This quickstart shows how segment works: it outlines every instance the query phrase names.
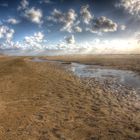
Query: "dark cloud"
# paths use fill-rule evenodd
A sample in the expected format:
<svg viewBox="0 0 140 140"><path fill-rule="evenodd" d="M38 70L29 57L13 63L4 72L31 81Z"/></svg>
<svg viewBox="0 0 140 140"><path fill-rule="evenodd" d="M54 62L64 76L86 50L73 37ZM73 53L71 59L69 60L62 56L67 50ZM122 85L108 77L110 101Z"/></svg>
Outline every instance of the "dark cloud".
<svg viewBox="0 0 140 140"><path fill-rule="evenodd" d="M91 13L89 9L89 5L84 5L86 6L82 6L80 12L81 15L84 23L89 24L92 19L93 19L93 15Z"/></svg>
<svg viewBox="0 0 140 140"><path fill-rule="evenodd" d="M69 44L74 44L75 42L75 40L74 35L70 35L72 36L65 37L66 43Z"/></svg>
<svg viewBox="0 0 140 140"><path fill-rule="evenodd" d="M51 14L51 16L48 16L48 20L51 21L58 23L61 23L62 24L62 28L59 30L64 31L72 32L73 29L72 29L75 23L77 16L77 15L74 9L69 9L66 13L62 13L62 11L56 9L55 8Z"/></svg>
<svg viewBox="0 0 140 140"><path fill-rule="evenodd" d="M96 33L101 32L112 32L117 31L117 27L118 27L117 23L114 22L110 19L106 17L103 16L99 18L93 20L91 27L89 30L92 32L96 32L94 33L98 32Z"/></svg>

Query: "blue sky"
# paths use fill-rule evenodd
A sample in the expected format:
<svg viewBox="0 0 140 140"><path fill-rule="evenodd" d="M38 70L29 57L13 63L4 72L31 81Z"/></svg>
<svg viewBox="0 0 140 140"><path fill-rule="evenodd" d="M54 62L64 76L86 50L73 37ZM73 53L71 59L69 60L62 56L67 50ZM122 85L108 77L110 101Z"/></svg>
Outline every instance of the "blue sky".
<svg viewBox="0 0 140 140"><path fill-rule="evenodd" d="M140 39L140 0L69 0L13 0L0 0L0 52L2 53L20 55L38 55L73 54L78 53L82 54L109 53L140 53L139 41Z"/></svg>

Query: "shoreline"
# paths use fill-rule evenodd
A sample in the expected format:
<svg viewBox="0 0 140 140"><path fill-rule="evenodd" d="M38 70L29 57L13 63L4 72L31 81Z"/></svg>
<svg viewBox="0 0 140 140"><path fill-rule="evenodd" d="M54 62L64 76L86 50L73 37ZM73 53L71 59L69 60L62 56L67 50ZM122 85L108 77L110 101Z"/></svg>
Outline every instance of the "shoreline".
<svg viewBox="0 0 140 140"><path fill-rule="evenodd" d="M130 70L138 73L139 75L140 73L140 55L76 55L72 56L55 56L41 57L38 58L47 58L48 60L52 60L63 61L67 63L71 63L73 62L81 64L90 65L98 65L103 66L109 68L113 68L123 70Z"/></svg>

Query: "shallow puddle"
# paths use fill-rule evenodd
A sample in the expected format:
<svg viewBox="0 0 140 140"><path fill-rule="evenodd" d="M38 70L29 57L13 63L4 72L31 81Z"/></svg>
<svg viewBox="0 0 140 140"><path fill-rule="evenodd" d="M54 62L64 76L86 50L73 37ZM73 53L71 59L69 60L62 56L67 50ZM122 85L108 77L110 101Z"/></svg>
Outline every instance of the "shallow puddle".
<svg viewBox="0 0 140 140"><path fill-rule="evenodd" d="M105 80L109 79L115 81L120 84L125 86L139 90L140 90L140 75L132 71L124 70L113 69L109 69L105 67L96 65L88 65L76 63L72 63L69 65L65 65L65 68L73 72L76 76L86 78L94 78L98 80L100 83L100 81L103 82ZM45 59L33 58L32 61L37 62L53 62L62 63L63 65L63 61L53 61Z"/></svg>
<svg viewBox="0 0 140 140"><path fill-rule="evenodd" d="M132 87L130 88L140 89L140 75L139 75L136 73L131 71L125 70L109 69L106 68L102 66L87 65L75 63L72 63L71 66L71 71L73 71L75 75L79 76L80 77L87 77L98 78L96 79L103 81L101 80L105 80L109 78L115 80L121 84L127 86Z"/></svg>

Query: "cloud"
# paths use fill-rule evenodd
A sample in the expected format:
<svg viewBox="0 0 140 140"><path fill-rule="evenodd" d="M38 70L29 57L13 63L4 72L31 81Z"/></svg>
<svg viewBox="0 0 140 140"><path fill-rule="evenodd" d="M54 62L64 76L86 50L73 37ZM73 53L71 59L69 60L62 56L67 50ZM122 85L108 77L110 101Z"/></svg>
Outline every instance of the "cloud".
<svg viewBox="0 0 140 140"><path fill-rule="evenodd" d="M11 41L8 46L11 46L6 48L6 43L0 44L0 52L3 52L7 54L18 55L53 55L79 54L121 54L133 54L131 53L138 54L140 49L138 45L137 46L137 41L130 38L129 39L129 40L120 39L110 40L106 40L94 39L91 41L84 41L80 43L71 43L71 40L69 44L69 39L68 40L68 42L61 42L58 44L50 44L48 43L43 45L37 41L37 43L35 44L28 44L28 41L18 42L15 43ZM38 33L33 34L35 35L29 36L28 36L32 42L35 40L35 42L38 35ZM43 42L43 41L42 37L40 37L42 44ZM74 36L72 37L70 36L66 38L73 38L74 38ZM39 34L41 34L38 36L42 36L41 33L42 35L41 31Z"/></svg>
<svg viewBox="0 0 140 140"><path fill-rule="evenodd" d="M65 14L61 12L63 11L56 9L54 9L51 14L52 15L47 17L49 18L46 18L50 21L63 23L65 20Z"/></svg>
<svg viewBox="0 0 140 140"><path fill-rule="evenodd" d="M76 20L77 14L76 15L75 10L71 9L69 9L65 16L64 25L62 29L60 30L65 31L72 32L72 28L75 20Z"/></svg>
<svg viewBox="0 0 140 140"><path fill-rule="evenodd" d="M114 22L110 19L106 17L102 16L100 18L96 18L96 20L90 12L89 9L89 5L86 5L81 7L80 13L82 17L83 22L87 24L85 28L89 31L95 33L108 32L112 32L116 31L118 27L117 23ZM66 12L65 13L60 10L56 9L54 9L51 14L47 19L55 23L60 23L62 27L61 26L60 31L66 31L72 33L79 32L79 33L83 31L83 29L79 26L80 22L78 16L78 14L74 11L76 10L70 9ZM125 30L125 26L123 26L122 25L121 30Z"/></svg>
<svg viewBox="0 0 140 140"><path fill-rule="evenodd" d="M43 44L46 40L45 39L45 35L41 32L36 32L38 33L34 33L34 35L30 36L25 36L24 41L24 47L27 48L43 48Z"/></svg>
<svg viewBox="0 0 140 140"><path fill-rule="evenodd" d="M50 0L44 0L40 1L41 5L42 3L49 4L54 4L54 2Z"/></svg>
<svg viewBox="0 0 140 140"><path fill-rule="evenodd" d="M74 29L75 32L80 32L78 33L82 32L82 28L78 26L75 26Z"/></svg>
<svg viewBox="0 0 140 140"><path fill-rule="evenodd" d="M43 14L41 9L38 9L34 7L30 8L27 6L29 6L29 2L26 0L21 0L20 5L18 8L18 10L23 10L23 14L25 18L34 23L38 24L42 24L44 22L42 20Z"/></svg>
<svg viewBox="0 0 140 140"><path fill-rule="evenodd" d="M134 36L134 38L136 38L138 44L140 44L140 32L136 32Z"/></svg>
<svg viewBox="0 0 140 140"><path fill-rule="evenodd" d="M43 41L44 37L44 34L41 32L37 32L36 34L35 32L33 36L26 36L25 38L25 42L29 43L34 41L35 42L39 43Z"/></svg>
<svg viewBox="0 0 140 140"><path fill-rule="evenodd" d="M8 3L3 3L1 4L0 5L2 7L8 7Z"/></svg>
<svg viewBox="0 0 140 140"><path fill-rule="evenodd" d="M9 18L7 21L7 23L11 24L15 24L13 25L20 23L20 21L14 18Z"/></svg>
<svg viewBox="0 0 140 140"><path fill-rule="evenodd" d="M137 40L138 44L140 44L140 33L138 37L137 35L138 42Z"/></svg>
<svg viewBox="0 0 140 140"><path fill-rule="evenodd" d="M29 4L28 0L21 0L19 7L18 5L18 10L24 10L28 8Z"/></svg>
<svg viewBox="0 0 140 140"><path fill-rule="evenodd" d="M4 39L8 41L12 39L15 32L14 29L10 29L9 27L2 25L0 25L0 39Z"/></svg>
<svg viewBox="0 0 140 140"><path fill-rule="evenodd" d="M94 19L91 25L91 28L88 28L89 31L94 33L107 32L112 32L117 31L118 26L117 23L114 22L110 19L106 17L102 16L100 18Z"/></svg>
<svg viewBox="0 0 140 140"><path fill-rule="evenodd" d="M97 38L90 41L84 41L80 43L69 44L61 43L57 46L58 48L58 54L128 54L133 53L135 54L139 52L140 48L138 47L137 46L137 41L136 41L131 38L128 39L130 40L120 39L105 40L101 40ZM53 55L53 52L52 53Z"/></svg>
<svg viewBox="0 0 140 140"><path fill-rule="evenodd" d="M75 42L75 40L74 35L70 35L72 36L65 37L65 40L67 44L74 44Z"/></svg>
<svg viewBox="0 0 140 140"><path fill-rule="evenodd" d="M35 9L35 7L32 7L32 8L25 10L24 16L29 20L34 23L39 24L43 23L42 22L42 19L43 15L41 9Z"/></svg>
<svg viewBox="0 0 140 140"><path fill-rule="evenodd" d="M13 34L12 30L11 30L6 27L6 30L5 28L3 29L0 28L0 31L3 31L4 29L4 32L0 33L0 40L1 38L6 40L3 40L2 44L0 44L0 49L7 50L5 49L9 49L11 52L12 48L14 51L20 50L20 53L22 53L22 51L27 51L28 53L29 49L31 51L35 51L37 52L39 50L44 50L46 47L45 43L46 43L45 35L41 32L37 32L30 36L25 36L23 40L19 42L14 42L12 39L12 34L13 36L12 32Z"/></svg>
<svg viewBox="0 0 140 140"><path fill-rule="evenodd" d="M74 11L76 10L70 9L67 11L69 12L63 13L59 10L55 9L54 9L52 13L51 12L51 16L48 17L48 20L51 21L58 23L61 23L62 24L62 28L59 30L63 31L72 32L73 29L72 29L76 20L77 16L76 12Z"/></svg>
<svg viewBox="0 0 140 140"><path fill-rule="evenodd" d="M86 6L82 6L80 12L81 15L84 23L89 24L92 19L93 19L93 15L90 13L89 9L89 5L84 5Z"/></svg>
<svg viewBox="0 0 140 140"><path fill-rule="evenodd" d="M115 5L118 7L123 7L126 11L132 15L134 15L140 18L140 0L120 0L120 3Z"/></svg>
<svg viewBox="0 0 140 140"><path fill-rule="evenodd" d="M123 32L126 28L126 26L124 25L120 25L120 28Z"/></svg>

